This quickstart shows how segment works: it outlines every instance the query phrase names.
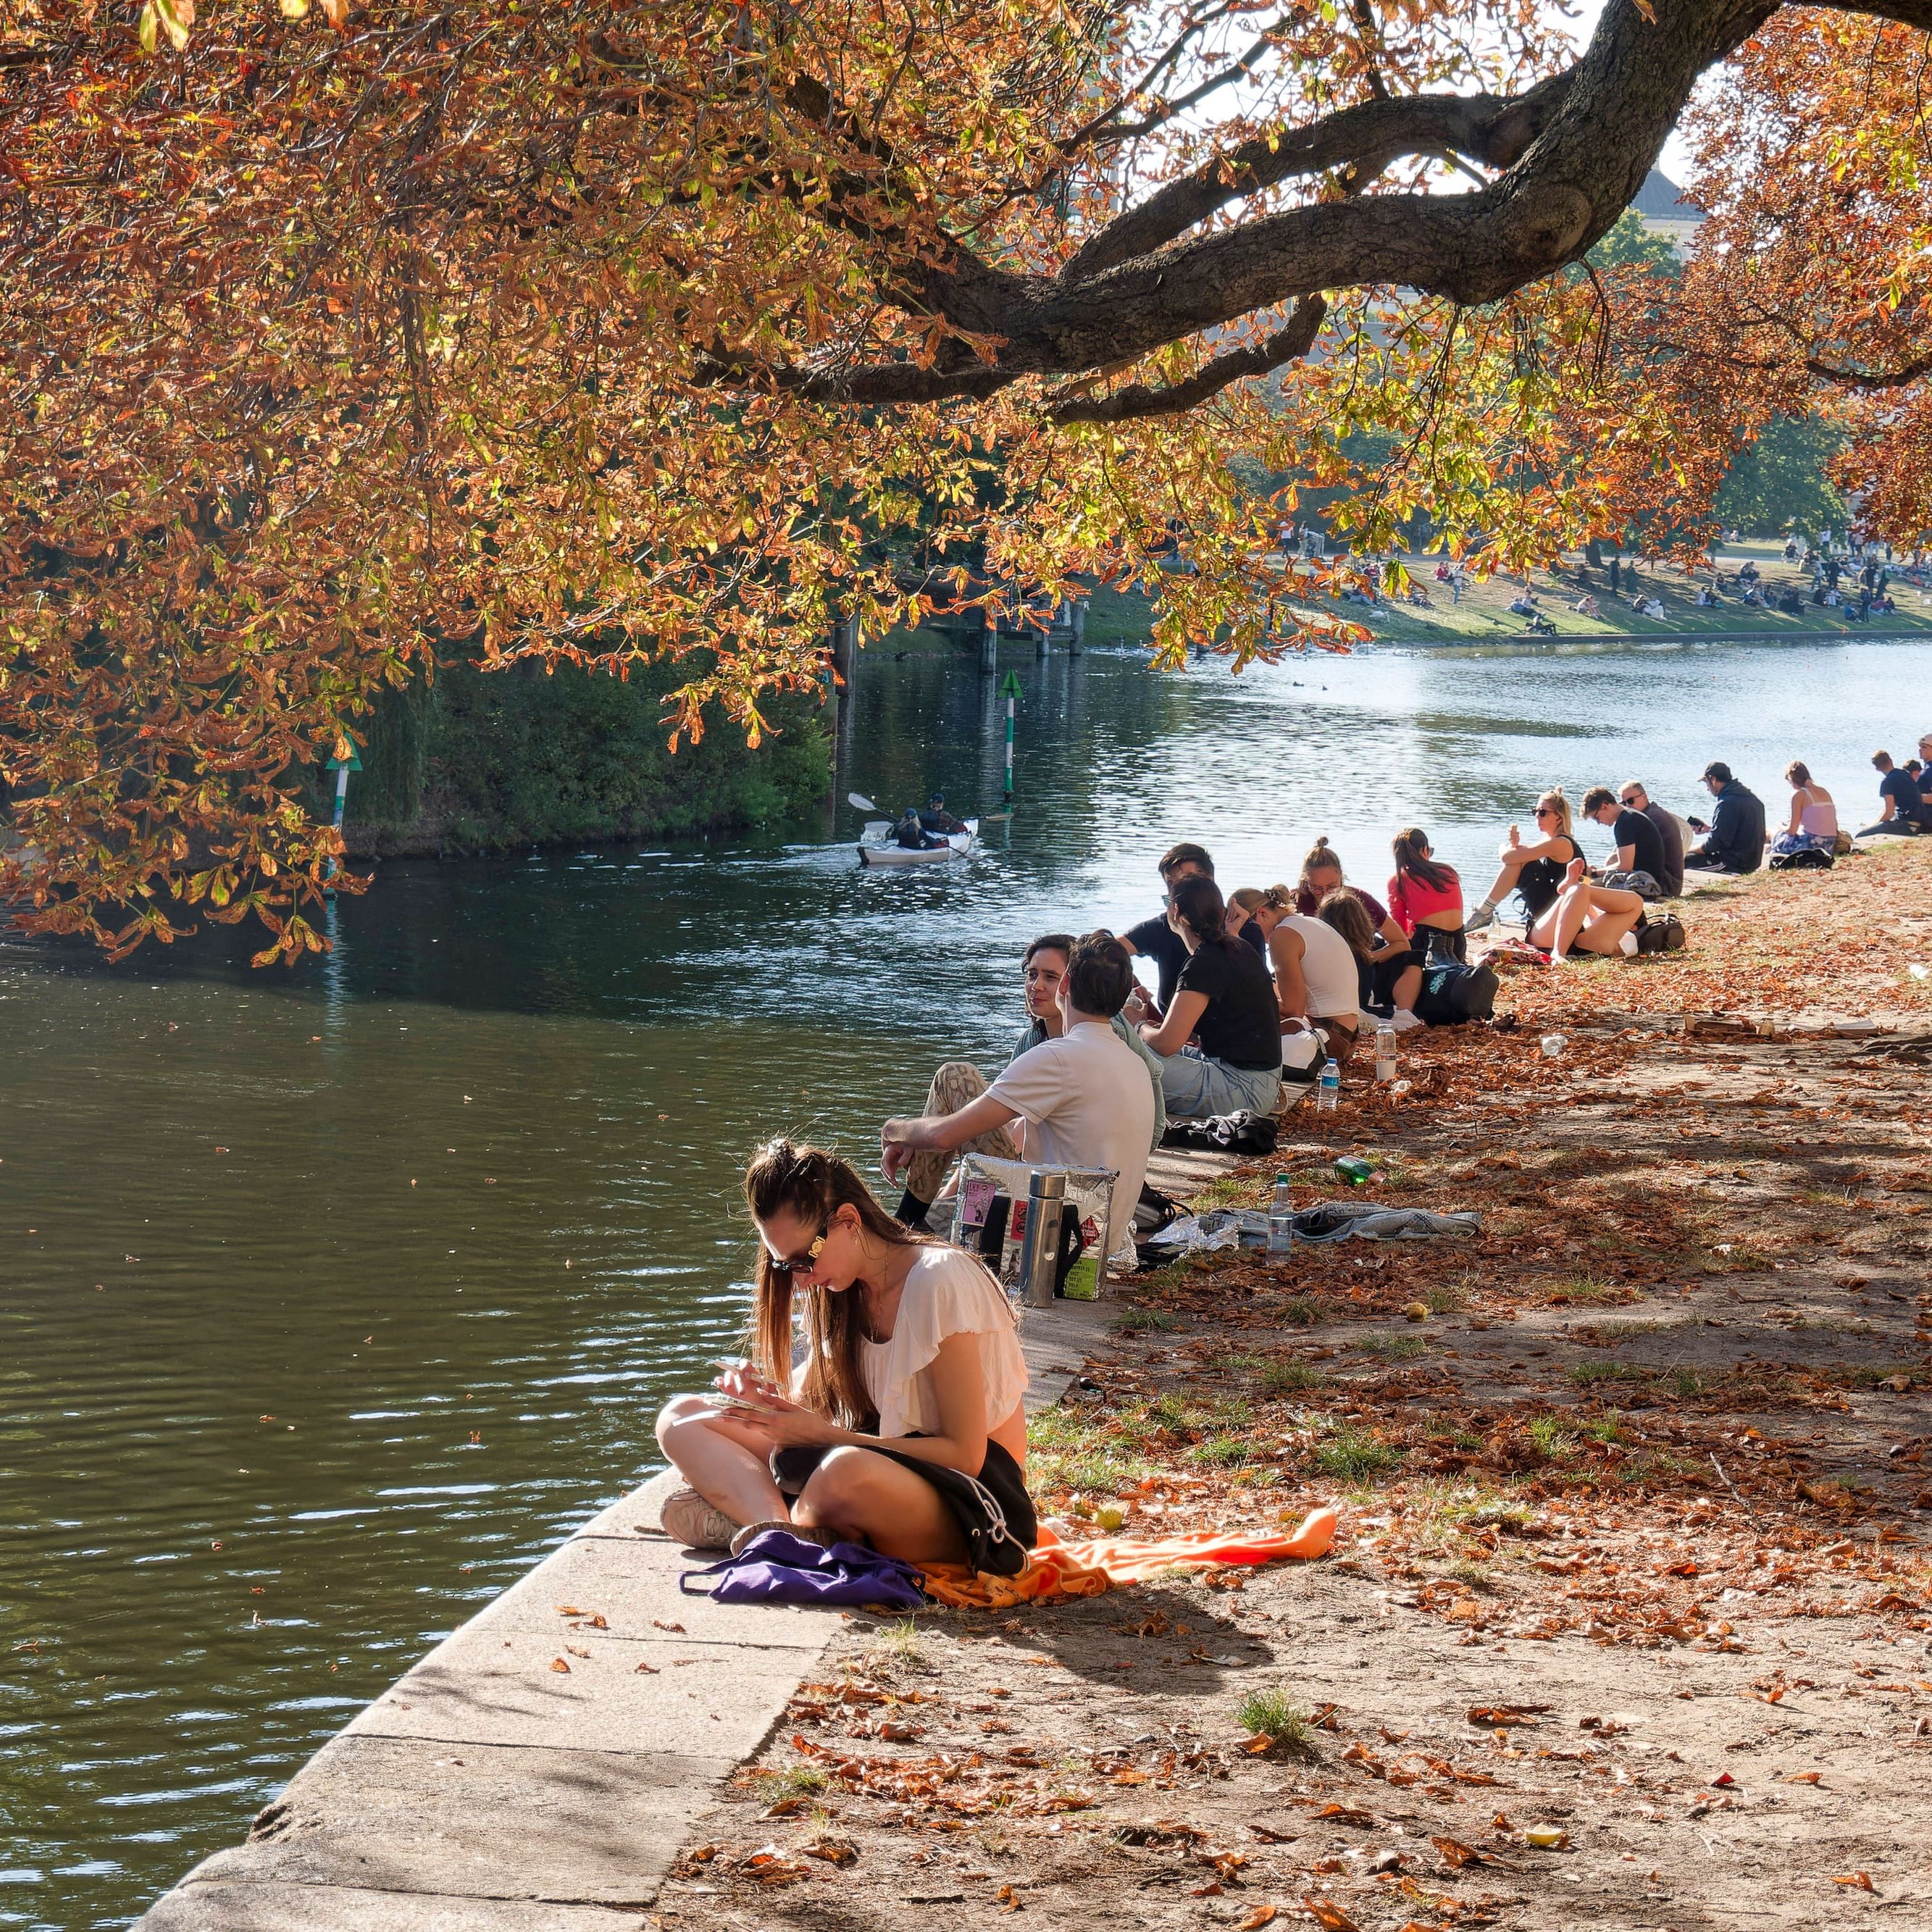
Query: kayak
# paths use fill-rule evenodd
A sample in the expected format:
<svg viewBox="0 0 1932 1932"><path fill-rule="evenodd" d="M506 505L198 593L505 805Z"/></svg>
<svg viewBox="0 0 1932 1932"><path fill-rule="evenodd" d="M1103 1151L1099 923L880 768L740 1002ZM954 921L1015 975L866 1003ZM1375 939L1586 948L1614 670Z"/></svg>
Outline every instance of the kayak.
<svg viewBox="0 0 1932 1932"><path fill-rule="evenodd" d="M861 866L890 868L940 864L969 856L975 844L979 821L976 818L965 820L967 829L964 832L943 836L941 843L932 848L915 850L899 846L892 841L890 825L884 821L869 821L865 826L857 849Z"/></svg>

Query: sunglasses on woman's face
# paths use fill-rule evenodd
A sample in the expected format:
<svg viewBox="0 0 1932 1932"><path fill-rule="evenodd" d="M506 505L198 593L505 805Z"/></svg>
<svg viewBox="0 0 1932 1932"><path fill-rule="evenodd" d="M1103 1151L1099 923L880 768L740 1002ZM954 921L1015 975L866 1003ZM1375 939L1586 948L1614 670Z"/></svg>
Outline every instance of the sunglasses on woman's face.
<svg viewBox="0 0 1932 1932"><path fill-rule="evenodd" d="M769 1264L773 1273L788 1275L809 1270L815 1267L829 1236L830 1228L822 1231L811 1243L802 1256L790 1258L767 1256Z"/></svg>
<svg viewBox="0 0 1932 1932"><path fill-rule="evenodd" d="M1540 806L1535 808L1534 815L1539 818L1546 816L1556 816L1555 808L1543 806Z"/></svg>

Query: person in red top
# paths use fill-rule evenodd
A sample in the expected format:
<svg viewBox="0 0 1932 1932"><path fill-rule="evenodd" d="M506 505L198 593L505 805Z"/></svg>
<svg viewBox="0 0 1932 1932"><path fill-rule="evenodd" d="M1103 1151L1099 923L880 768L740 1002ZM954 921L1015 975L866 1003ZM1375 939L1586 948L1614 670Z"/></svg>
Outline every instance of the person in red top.
<svg viewBox="0 0 1932 1932"><path fill-rule="evenodd" d="M1432 957L1466 962L1466 940L1462 932L1463 905L1460 877L1452 867L1434 860L1426 835L1418 827L1409 827L1396 834L1391 844L1396 869L1389 882L1389 910L1396 922L1409 935L1417 964L1425 966ZM1424 1024L1410 1009L1398 1005L1392 1018L1398 1030Z"/></svg>

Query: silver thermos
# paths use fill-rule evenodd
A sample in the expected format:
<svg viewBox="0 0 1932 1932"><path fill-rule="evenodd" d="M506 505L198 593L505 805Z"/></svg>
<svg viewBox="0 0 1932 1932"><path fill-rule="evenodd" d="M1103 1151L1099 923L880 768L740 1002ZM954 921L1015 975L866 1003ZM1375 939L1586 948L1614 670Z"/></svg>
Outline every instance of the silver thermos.
<svg viewBox="0 0 1932 1932"><path fill-rule="evenodd" d="M1054 1299L1055 1276L1065 1202L1066 1178L1064 1173L1034 1172L1030 1178L1027 1218L1021 1262L1024 1304L1035 1307L1051 1306Z"/></svg>

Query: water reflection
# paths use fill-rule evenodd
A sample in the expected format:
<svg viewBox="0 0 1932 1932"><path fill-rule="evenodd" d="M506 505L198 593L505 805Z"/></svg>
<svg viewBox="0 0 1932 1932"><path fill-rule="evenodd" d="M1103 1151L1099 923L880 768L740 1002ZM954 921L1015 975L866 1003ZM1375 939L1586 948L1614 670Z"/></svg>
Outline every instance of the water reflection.
<svg viewBox="0 0 1932 1932"><path fill-rule="evenodd" d="M202 1853L229 1840L314 1744L584 1514L651 1466L655 1406L734 1341L745 1304L735 1173L754 1141L778 1127L866 1148L882 1115L916 1106L936 1054L992 1052L1012 1035L1018 950L1039 930L1142 917L1154 908L1154 860L1176 837L1206 836L1229 884L1289 878L1318 831L1378 890L1391 832L1419 819L1444 855L1473 874L1539 787L1642 778L1682 809L1708 758L1726 756L1777 806L1776 771L1799 753L1848 805L1870 794L1866 760L1932 664L1924 646L1439 653L1294 662L1232 680L1213 664L1159 680L1121 654L1012 661L1022 678L1016 814L965 870L860 872L841 804L836 844L791 831L716 845L548 853L488 862L388 866L370 895L328 909L335 953L294 974L249 971L245 940L227 932L113 968L52 947L0 946L0 1926L120 1925ZM892 808L941 787L958 805L999 800L1004 710L975 671L916 659L860 667L839 780Z"/></svg>

